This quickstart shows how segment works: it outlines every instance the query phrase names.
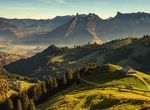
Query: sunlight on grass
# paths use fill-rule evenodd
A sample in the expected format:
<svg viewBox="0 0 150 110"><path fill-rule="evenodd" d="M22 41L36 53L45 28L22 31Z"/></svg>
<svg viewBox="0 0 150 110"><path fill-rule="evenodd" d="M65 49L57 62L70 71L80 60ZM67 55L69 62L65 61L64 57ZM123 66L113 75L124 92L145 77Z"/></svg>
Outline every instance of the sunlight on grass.
<svg viewBox="0 0 150 110"><path fill-rule="evenodd" d="M59 56L54 56L51 61L54 63L55 62L63 62L64 60L63 56L64 57L65 56L61 55Z"/></svg>
<svg viewBox="0 0 150 110"><path fill-rule="evenodd" d="M34 85L35 84L24 81L17 81L20 82L21 87L23 87L27 89Z"/></svg>

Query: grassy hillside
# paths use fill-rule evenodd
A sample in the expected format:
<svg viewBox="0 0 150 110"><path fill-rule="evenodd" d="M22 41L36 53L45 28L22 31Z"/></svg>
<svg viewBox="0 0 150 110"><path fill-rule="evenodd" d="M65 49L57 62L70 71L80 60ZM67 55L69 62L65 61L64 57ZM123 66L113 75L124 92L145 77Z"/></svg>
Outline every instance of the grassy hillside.
<svg viewBox="0 0 150 110"><path fill-rule="evenodd" d="M150 54L150 47L149 49L150 43L150 37L142 37L144 38L137 39L129 38L117 41L112 41L103 45L100 46L99 50L96 51L92 53L87 55L84 57L77 60L75 64L69 65L73 68L78 68L82 65L88 61L93 62L97 64L113 63L114 64L125 66L130 66L138 70L148 73L150 72L149 67L149 62L150 62L148 57Z"/></svg>
<svg viewBox="0 0 150 110"><path fill-rule="evenodd" d="M57 47L53 45L49 46L47 49L42 52L37 54L34 56L33 57L17 61L11 64L6 66L6 69L11 72L14 73L18 73L26 75L30 75L30 76L34 73L36 76L41 78L45 75L55 75L58 73L62 73L66 72L66 68L78 68L82 67L83 64L87 62L91 62L91 61L99 64L103 64L105 61L105 54L110 51L113 50L117 49L130 44L136 39L132 38L128 38L126 39L118 40L114 40L110 42L106 43L102 45L93 44L89 44L81 46L75 45L74 48L62 47ZM55 70L53 69L54 67L55 69Z"/></svg>
<svg viewBox="0 0 150 110"><path fill-rule="evenodd" d="M45 76L54 75L56 75L56 73L61 73L61 75L66 72L66 67L70 67L68 65L73 62L77 60L78 59L85 57L86 55L91 53L99 49L99 45L92 45L78 46L74 48L62 47L62 48L52 45L47 48L47 49L42 52L37 54L34 56L30 58L20 60L15 62L11 64L6 66L6 69L11 72L14 73L19 73L25 75L29 75L30 77L34 73L37 77L42 78ZM65 65L67 66L62 66L62 64ZM54 68L56 69L53 69Z"/></svg>
<svg viewBox="0 0 150 110"><path fill-rule="evenodd" d="M48 101L38 106L38 110L89 110L100 110L98 109L107 110L130 110L137 109L135 110L141 109L146 107L150 107L150 93L147 88L145 84L139 79L137 77L131 76L121 71L122 67L116 65L108 64L106 65L100 66L98 67L94 70L90 72L88 76L82 77L81 78L89 82L90 83L86 83L82 79L80 84L75 84L68 88L51 97ZM134 70L135 74L144 79L145 79L145 81L149 83L150 79L150 76L140 72Z"/></svg>

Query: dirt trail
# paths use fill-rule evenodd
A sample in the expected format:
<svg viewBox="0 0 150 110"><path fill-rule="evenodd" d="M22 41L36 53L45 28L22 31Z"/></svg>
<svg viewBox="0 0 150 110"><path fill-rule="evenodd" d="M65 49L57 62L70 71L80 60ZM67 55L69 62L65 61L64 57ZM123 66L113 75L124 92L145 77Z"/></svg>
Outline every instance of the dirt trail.
<svg viewBox="0 0 150 110"><path fill-rule="evenodd" d="M141 77L136 74L128 74L129 76L133 76L137 78L146 86L149 91L150 91L150 85Z"/></svg>

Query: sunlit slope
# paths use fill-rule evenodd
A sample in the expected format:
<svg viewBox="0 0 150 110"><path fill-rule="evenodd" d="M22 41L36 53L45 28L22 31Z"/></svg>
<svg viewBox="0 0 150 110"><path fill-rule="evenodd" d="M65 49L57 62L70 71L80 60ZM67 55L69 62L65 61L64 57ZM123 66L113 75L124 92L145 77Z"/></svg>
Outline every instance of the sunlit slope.
<svg viewBox="0 0 150 110"><path fill-rule="evenodd" d="M52 97L46 102L38 106L38 110L90 110L101 110L99 109L106 110L129 110L145 108L150 106L150 93L147 88L145 84L139 79L137 77L131 76L119 71L123 68L122 67L114 65L108 64L99 67L90 73L90 75L81 78L89 82L90 83L87 83L83 81L78 85L74 84L74 85L59 93ZM149 75L144 74L134 70L138 76L142 77L145 81L149 83L150 79Z"/></svg>

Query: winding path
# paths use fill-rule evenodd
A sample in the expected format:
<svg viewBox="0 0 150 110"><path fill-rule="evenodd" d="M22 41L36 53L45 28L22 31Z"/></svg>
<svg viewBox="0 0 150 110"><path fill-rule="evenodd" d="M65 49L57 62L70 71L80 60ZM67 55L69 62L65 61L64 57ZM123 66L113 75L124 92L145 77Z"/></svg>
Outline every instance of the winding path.
<svg viewBox="0 0 150 110"><path fill-rule="evenodd" d="M89 84L99 86L103 86L101 84L88 81L82 78L79 78L80 80L84 82Z"/></svg>
<svg viewBox="0 0 150 110"><path fill-rule="evenodd" d="M133 76L137 78L146 86L149 91L150 91L150 86L143 78L136 74L128 74L129 76Z"/></svg>
<svg viewBox="0 0 150 110"><path fill-rule="evenodd" d="M137 78L147 87L148 91L146 90L132 89L134 90L148 92L150 92L150 87L148 83L141 77L135 74L128 74L129 76L133 76ZM104 86L103 84L96 83L89 81L86 80L82 78L79 78L80 80L88 84L97 86L101 87L105 87ZM119 87L112 87L115 88L119 89ZM125 87L124 89L126 89ZM82 87L82 89L83 89L83 88Z"/></svg>

